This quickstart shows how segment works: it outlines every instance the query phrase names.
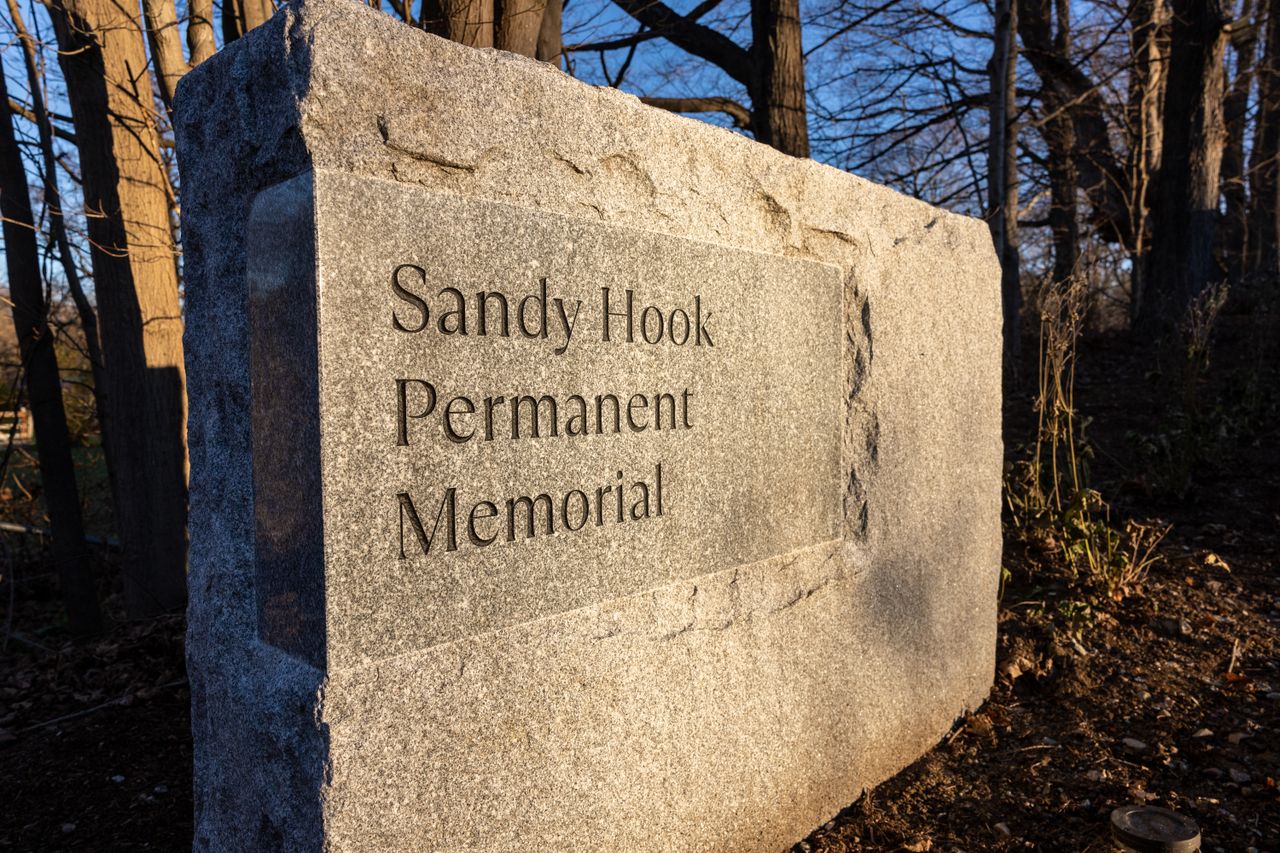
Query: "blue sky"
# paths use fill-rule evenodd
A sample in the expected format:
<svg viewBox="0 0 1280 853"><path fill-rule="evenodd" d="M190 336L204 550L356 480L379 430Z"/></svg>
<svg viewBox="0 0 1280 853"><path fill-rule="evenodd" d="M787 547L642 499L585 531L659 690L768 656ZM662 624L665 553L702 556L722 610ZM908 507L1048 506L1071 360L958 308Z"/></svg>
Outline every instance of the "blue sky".
<svg viewBox="0 0 1280 853"><path fill-rule="evenodd" d="M946 15L949 26L922 15L916 0L857 0L817 0L801 4L807 60L811 134L814 158L969 214L981 210L986 108L969 109L962 121L927 126L928 119L966 93L986 87L982 71L991 43L980 36L990 27L990 10L981 0L937 0L929 7ZM620 88L638 94L657 96L725 96L749 105L743 86L709 63L689 55L660 38L644 42L636 49ZM565 12L564 40L572 46L630 35L640 29L634 20L607 0L570 0ZM49 44L43 55L51 65L48 76L50 104L56 113L69 113L52 43L52 34L45 8L34 0L18 0L37 38ZM747 48L751 37L748 0L724 0L700 20ZM616 49L602 59L597 52L570 52L568 70L583 81L599 85L617 77L628 51ZM5 15L3 64L12 97L28 102L26 76L11 24ZM75 183L65 173L59 177L70 213L76 200ZM724 115L710 113L694 117L723 126L732 124ZM680 0L670 5L685 14L695 7L693 0ZM19 133L34 139L34 127L19 119ZM63 142L68 164L75 162L75 152ZM180 19L185 15L186 0L177 0ZM913 133L911 125L925 122L925 130ZM33 191L40 183L34 171L31 177ZM922 62L929 71L911 70Z"/></svg>

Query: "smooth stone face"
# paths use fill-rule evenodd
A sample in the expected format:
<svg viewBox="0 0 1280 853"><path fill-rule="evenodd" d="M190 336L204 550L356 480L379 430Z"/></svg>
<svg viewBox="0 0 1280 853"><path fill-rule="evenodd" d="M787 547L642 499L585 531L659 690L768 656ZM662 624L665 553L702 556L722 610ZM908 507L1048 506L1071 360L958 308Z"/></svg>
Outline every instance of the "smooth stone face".
<svg viewBox="0 0 1280 853"><path fill-rule="evenodd" d="M286 182L261 194L255 201L246 238L250 295L252 301L250 339L254 459L253 474L258 635L265 641L322 669L326 663L328 646L324 575L324 524L315 268L315 225L311 181L305 178Z"/></svg>
<svg viewBox="0 0 1280 853"><path fill-rule="evenodd" d="M190 476L188 667L193 703L196 849L320 851L523 850L783 850L939 741L959 715L983 702L993 677L1000 543L1000 274L986 226L720 129L643 106L629 94L587 86L544 63L445 42L352 0L299 0L183 77L174 116L181 173ZM701 296L714 346L603 342L601 287L633 289L637 305L695 313ZM550 303L547 333L476 336L475 291L539 298L544 277ZM568 436L573 394L584 397L645 394L646 430ZM507 539L506 499L589 491L592 517L556 506L554 533ZM548 394L565 411L512 439L509 402L495 403L490 442L485 398ZM598 492L622 469L624 486L649 485L649 516L617 520ZM441 334L450 313L446 285L464 294L468 335ZM561 338L556 298L583 302L572 341ZM651 397L666 392L677 409L658 431ZM401 560L401 494L409 496L424 536L408 520ZM450 487L457 501L453 526L440 501ZM662 463L662 514L656 515L657 463ZM397 379L406 382L402 439Z"/></svg>
<svg viewBox="0 0 1280 853"><path fill-rule="evenodd" d="M263 192L250 219L255 475L261 624L264 639L290 651L301 636L322 640L329 668L383 658L835 540L841 536L842 284L834 267L443 195L379 180L319 171Z"/></svg>

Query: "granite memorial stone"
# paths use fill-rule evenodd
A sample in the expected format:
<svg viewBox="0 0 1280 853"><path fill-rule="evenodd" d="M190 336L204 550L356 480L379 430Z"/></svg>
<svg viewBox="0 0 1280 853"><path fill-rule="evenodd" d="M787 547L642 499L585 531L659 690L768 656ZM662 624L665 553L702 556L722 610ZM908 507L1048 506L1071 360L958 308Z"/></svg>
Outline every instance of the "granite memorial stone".
<svg viewBox="0 0 1280 853"><path fill-rule="evenodd" d="M581 83L542 63L441 41L350 0L302 0L198 67L179 86L176 121L183 194L191 460L189 661L195 741L196 850L775 850L791 844L939 739L957 715L983 701L993 676L1001 469L999 272L985 227L842 173Z"/></svg>

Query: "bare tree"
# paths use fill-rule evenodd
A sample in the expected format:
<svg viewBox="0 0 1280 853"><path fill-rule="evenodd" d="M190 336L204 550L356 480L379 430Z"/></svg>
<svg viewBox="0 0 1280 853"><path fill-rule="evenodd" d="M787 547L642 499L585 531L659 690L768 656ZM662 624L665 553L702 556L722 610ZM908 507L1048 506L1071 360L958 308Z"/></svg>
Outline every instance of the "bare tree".
<svg viewBox="0 0 1280 853"><path fill-rule="evenodd" d="M563 0L424 0L421 24L427 31L469 46L483 48L492 47L558 64L561 55L560 28ZM406 23L412 23L412 0L392 0L393 6Z"/></svg>
<svg viewBox="0 0 1280 853"><path fill-rule="evenodd" d="M500 49L532 57L536 55L547 0L495 0L494 46Z"/></svg>
<svg viewBox="0 0 1280 853"><path fill-rule="evenodd" d="M190 56L190 65L194 67L212 56L216 51L213 24L214 14L212 0L188 0L188 11L187 42Z"/></svg>
<svg viewBox="0 0 1280 853"><path fill-rule="evenodd" d="M185 397L176 255L171 229L169 177L160 154L142 27L137 13L110 0L57 0L50 8L77 136L105 364L105 407L110 417L105 446L112 462L117 527L123 544L126 605L133 616L174 609L185 601L186 499Z"/></svg>
<svg viewBox="0 0 1280 853"><path fill-rule="evenodd" d="M1263 56L1257 67L1258 85L1258 116L1250 160L1251 187L1248 218L1249 226L1246 272L1252 276L1273 279L1280 275L1280 254L1277 247L1280 242L1280 0L1270 0L1267 4L1266 38Z"/></svg>
<svg viewBox="0 0 1280 853"><path fill-rule="evenodd" d="M1075 56L1070 0L1018 0L1018 28L1025 54L1043 85L1044 116L1041 123L1055 146L1049 153L1050 163L1063 174L1073 173L1078 185L1090 202L1090 217L1102 239L1125 242L1129 238L1125 171L1115 153L1103 89L1087 74L1087 66ZM1067 196L1066 187L1059 187L1058 194L1064 204Z"/></svg>
<svg viewBox="0 0 1280 853"><path fill-rule="evenodd" d="M539 31L536 54L537 59L553 64L559 67L562 61L563 49L562 30L563 0L547 0L546 6Z"/></svg>
<svg viewBox="0 0 1280 853"><path fill-rule="evenodd" d="M650 104L681 112L723 112L762 142L793 156L807 157L810 153L805 83L805 60L798 0L751 0L750 13L752 44L746 49L731 38L699 20L718 5L721 0L705 0L687 15L682 15L658 0L614 0L617 5L641 26L635 34L570 46L570 51L585 52L629 51L625 67L638 44L661 38L714 67L746 90L751 105L743 105L727 94L713 93L692 97L646 99ZM609 85L621 85L622 72Z"/></svg>
<svg viewBox="0 0 1280 853"><path fill-rule="evenodd" d="M50 235L57 249L61 266L78 315L95 387L94 400L101 433L107 435L109 417L104 404L106 383L99 333L97 313L85 290L69 239L58 179L59 170L53 142L56 133L47 108L36 41L28 29L16 0L7 0L10 16L21 46L31 102L31 120L36 124L41 161L42 187L46 203ZM109 457L106 461L109 474L113 470ZM75 137L70 135L68 141L75 143Z"/></svg>
<svg viewBox="0 0 1280 853"><path fill-rule="evenodd" d="M1160 166L1163 143L1163 103L1167 77L1168 41L1167 8L1163 0L1135 0L1128 8L1130 59L1126 104L1123 114L1128 146L1125 162L1131 274L1129 308L1130 318L1140 313L1144 296L1146 273L1146 254L1149 248L1149 220L1152 184Z"/></svg>
<svg viewBox="0 0 1280 853"><path fill-rule="evenodd" d="M494 47L494 23L495 17L494 0L423 0L422 27L428 31L459 43L478 48ZM411 16L411 0L402 0L405 12Z"/></svg>
<svg viewBox="0 0 1280 853"><path fill-rule="evenodd" d="M273 0L224 0L222 15L222 28L224 44L233 41L270 18L274 12ZM207 9L200 13L200 20L208 18Z"/></svg>
<svg viewBox="0 0 1280 853"><path fill-rule="evenodd" d="M1173 327L1214 277L1213 248L1220 192L1220 169L1226 136L1222 113L1225 90L1224 54L1228 19L1221 0L1174 0L1169 77L1165 98L1163 148L1157 189L1159 202L1154 218L1146 298L1137 319L1141 330L1149 334Z"/></svg>
<svg viewBox="0 0 1280 853"><path fill-rule="evenodd" d="M174 96L178 82L189 69L183 50L175 7L174 0L142 0L148 40L159 91L166 108L172 109Z"/></svg>
<svg viewBox="0 0 1280 853"><path fill-rule="evenodd" d="M86 541L52 332L48 324L49 307L40 270L38 244L26 173L10 115L0 124L0 211L3 215L3 235L13 317L36 434L38 460L45 504L53 537L53 557L61 583L69 630L81 636L99 632L103 625ZM8 101L7 81L0 73L0 98Z"/></svg>
<svg viewBox="0 0 1280 853"><path fill-rule="evenodd" d="M1249 102L1254 76L1258 28L1254 19L1256 13L1253 0L1241 0L1238 16L1231 28L1229 36L1234 57L1235 75L1224 102L1223 113L1226 137L1221 166L1222 193L1225 203L1224 216L1219 235L1219 253L1227 269L1227 279L1233 286L1242 280L1244 272L1244 261L1247 254L1247 186L1245 168L1245 144Z"/></svg>
<svg viewBox="0 0 1280 853"><path fill-rule="evenodd" d="M752 101L752 130L758 141L794 156L808 157L810 153L807 122L805 81L799 10L799 0L752 0L751 15L753 41L750 53L752 74L749 89Z"/></svg>
<svg viewBox="0 0 1280 853"><path fill-rule="evenodd" d="M1010 0L996 0L993 49L989 66L990 88L990 110L987 161L987 218L1002 271L1001 281L1004 327L1004 348L1007 366L1016 369L1020 351L1021 331L1021 302L1020 255L1018 245L1018 174L1017 147L1018 143L1016 86L1017 76L1016 5Z"/></svg>

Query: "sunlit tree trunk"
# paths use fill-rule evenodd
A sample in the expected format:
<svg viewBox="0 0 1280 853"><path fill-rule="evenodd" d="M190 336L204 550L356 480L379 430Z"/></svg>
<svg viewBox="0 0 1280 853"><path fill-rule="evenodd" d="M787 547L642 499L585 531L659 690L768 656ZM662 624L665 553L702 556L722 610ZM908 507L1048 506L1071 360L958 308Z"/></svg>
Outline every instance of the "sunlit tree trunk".
<svg viewBox="0 0 1280 853"><path fill-rule="evenodd" d="M174 0L142 0L146 23L146 29L159 91L166 107L172 110L174 94L179 80L189 69L183 50L177 19Z"/></svg>
<svg viewBox="0 0 1280 853"><path fill-rule="evenodd" d="M497 0L494 4L496 15L494 31L494 46L500 49L530 57L536 56L547 0Z"/></svg>
<svg viewBox="0 0 1280 853"><path fill-rule="evenodd" d="M563 0L548 0L544 13L538 38L536 58L560 67L562 63L563 44L562 37L562 24Z"/></svg>
<svg viewBox="0 0 1280 853"><path fill-rule="evenodd" d="M126 604L131 615L140 616L180 607L185 598L186 497L185 396L177 273L171 228L168 177L160 154L143 36L137 10L106 0L58 0L51 10L77 138L105 365L106 407L110 422L105 445L112 460L116 521L124 551L123 570Z"/></svg>
<svg viewBox="0 0 1280 853"><path fill-rule="evenodd" d="M187 31L187 42L191 67L193 67L210 58L216 51L213 24L214 13L212 0L189 0L188 7L189 21Z"/></svg>
<svg viewBox="0 0 1280 853"><path fill-rule="evenodd" d="M478 48L494 47L494 33L495 7L494 0L424 0L421 26L428 31L459 43Z"/></svg>

